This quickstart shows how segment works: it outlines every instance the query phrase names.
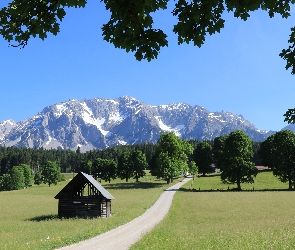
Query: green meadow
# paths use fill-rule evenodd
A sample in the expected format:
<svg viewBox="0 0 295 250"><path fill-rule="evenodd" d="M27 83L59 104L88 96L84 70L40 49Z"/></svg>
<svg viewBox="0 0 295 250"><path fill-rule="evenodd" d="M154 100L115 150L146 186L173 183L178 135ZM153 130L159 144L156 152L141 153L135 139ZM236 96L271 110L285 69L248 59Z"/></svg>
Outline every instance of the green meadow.
<svg viewBox="0 0 295 250"><path fill-rule="evenodd" d="M71 219L61 219L57 217L58 201L53 197L70 181L58 183L58 185L49 187L45 185L37 186L22 190L12 191L0 192L0 249L35 249L52 249L80 241L97 235L124 224L142 214L157 200L160 195L167 187L164 181L157 180L148 174L137 183L133 180L126 182L118 179L110 183L102 182L102 185L116 198L112 202L112 215L110 218L88 219L77 218ZM72 175L67 175L66 178L72 177Z"/></svg>
<svg viewBox="0 0 295 250"><path fill-rule="evenodd" d="M167 217L140 241L132 247L133 250L138 249L231 249L235 250L252 249L262 250L267 249L295 249L295 191L282 191L287 189L288 185L280 182L269 172L259 173L254 184L243 184L242 187L245 191L240 192L226 191L221 190L228 190L228 185L221 183L219 176L195 178L192 185L188 183L178 192L175 194L172 206ZM190 191L193 187L197 192ZM235 185L230 185L230 189L235 187ZM270 189L273 191L265 191L265 189Z"/></svg>
<svg viewBox="0 0 295 250"><path fill-rule="evenodd" d="M181 188L175 195L171 209L166 217L149 233L131 249L287 249L295 249L295 192L287 191L288 185L281 182L269 172L263 172L258 174L254 184L242 184L243 192L226 191L237 187L234 185L222 184L219 176L212 176L196 178ZM125 223L142 214L157 200L159 196L167 187L166 181L158 180L148 174L137 183L132 180L127 183L120 180L114 180L110 184L102 181L102 185L116 198L112 203L112 217L104 219L84 219L80 218L68 219L58 219L57 214L57 201L53 197L66 185L69 180L50 187L43 185L16 191L0 192L0 249L52 249L80 241L102 233ZM68 174L67 179L72 176Z"/></svg>

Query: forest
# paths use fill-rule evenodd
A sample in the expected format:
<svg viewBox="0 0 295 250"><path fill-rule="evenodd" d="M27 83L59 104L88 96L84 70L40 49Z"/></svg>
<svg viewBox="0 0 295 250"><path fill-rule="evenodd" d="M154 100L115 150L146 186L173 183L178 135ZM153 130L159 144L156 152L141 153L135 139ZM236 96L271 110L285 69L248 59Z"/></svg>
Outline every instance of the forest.
<svg viewBox="0 0 295 250"><path fill-rule="evenodd" d="M30 166L33 172L40 171L47 161L53 161L59 163L60 169L62 173L78 172L80 169L81 162L88 160L93 161L97 158L112 159L118 162L119 157L125 152L131 152L137 150L142 151L146 156L147 161L149 164L155 153L157 144L148 143L144 144L122 145L110 148L93 150L81 153L78 147L76 151L56 149L30 148L26 148L10 147L0 146L0 176L8 172L13 166L17 166L22 164L26 164ZM256 165L260 165L261 160L258 154L258 151L260 147L260 142L252 142L254 154L253 160ZM199 142L195 140L190 140L187 142L195 148ZM212 141L207 141L212 147L214 142Z"/></svg>
<svg viewBox="0 0 295 250"><path fill-rule="evenodd" d="M0 147L0 191L25 188L34 184L46 183L50 185L62 180L62 173L76 173L80 171L91 174L97 179L102 179L109 182L118 177L127 180L133 178L137 180L145 175L144 170L150 170L152 174L160 178L164 178L169 182L180 172L192 171L196 161L198 160L196 154L198 147L204 145L209 148L209 152L205 153L199 152L201 156L209 155L209 159L205 170L200 161L198 171L204 174L215 170L210 166L215 162L213 150L220 146L216 143L214 148L214 141L200 142L193 140L185 141L177 138L173 135L169 140L171 139L171 145L178 142L187 145L187 152L181 157L176 158L172 155L166 155L161 154L162 162L157 164L160 153L160 142L154 144L150 143L129 145L122 145L110 148L93 150L84 153L80 152L79 146L76 151L68 150L36 148ZM260 159L258 153L260 146L260 142L252 142L253 156L252 160L256 165L260 165ZM168 164L173 165L172 160L175 166L169 171L160 167ZM173 154L179 154L174 152Z"/></svg>

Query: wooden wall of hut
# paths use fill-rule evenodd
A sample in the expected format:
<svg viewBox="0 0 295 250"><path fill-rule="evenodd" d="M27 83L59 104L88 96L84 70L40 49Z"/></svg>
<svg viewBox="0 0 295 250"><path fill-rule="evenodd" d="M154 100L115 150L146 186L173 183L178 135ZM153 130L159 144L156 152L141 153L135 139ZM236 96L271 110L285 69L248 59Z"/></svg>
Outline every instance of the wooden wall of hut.
<svg viewBox="0 0 295 250"><path fill-rule="evenodd" d="M84 196L77 196L73 198L75 199L65 198L59 199L58 210L58 215L61 217L107 217L111 216L111 201L102 196L98 197Z"/></svg>

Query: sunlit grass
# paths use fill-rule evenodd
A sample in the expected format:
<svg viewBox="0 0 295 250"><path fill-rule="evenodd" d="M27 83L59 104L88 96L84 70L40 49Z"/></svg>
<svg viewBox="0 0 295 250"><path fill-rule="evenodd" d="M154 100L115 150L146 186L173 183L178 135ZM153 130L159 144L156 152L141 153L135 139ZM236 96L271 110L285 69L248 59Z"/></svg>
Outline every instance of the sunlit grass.
<svg viewBox="0 0 295 250"><path fill-rule="evenodd" d="M57 217L58 201L54 197L68 182L62 182L55 186L48 187L47 185L35 186L31 188L22 190L14 191L0 192L0 249L52 249L92 237L102 233L123 224L144 213L157 199L167 186L164 181L155 180L155 178L148 175L137 183L131 180L127 183L120 180L113 181L109 184L104 182L101 184L116 198L112 202L112 215L110 218L86 219L60 219Z"/></svg>
<svg viewBox="0 0 295 250"><path fill-rule="evenodd" d="M232 250L255 249L259 250L264 249L295 249L295 192L285 191L224 192L215 191L211 193L211 189L227 189L220 181L220 177L195 178L193 186L208 190L210 192L185 192L190 189L191 183L187 183L181 191L177 192L174 198L172 206L167 217L153 230L132 248L133 250L138 249L207 249L228 249ZM260 173L257 177L255 184L255 189L275 189L288 188L287 184L282 184L270 173ZM244 184L244 189L249 187L249 191L253 189L251 185L248 186Z"/></svg>
<svg viewBox="0 0 295 250"><path fill-rule="evenodd" d="M283 183L278 180L278 178L273 175L272 172L260 172L253 181L255 182L251 184L247 183L243 183L241 184L242 190L275 190L288 189L288 183ZM237 188L237 184L223 184L219 175L208 175L204 177L195 177L193 181L190 184L188 188L194 189L202 191L219 190L230 190L236 188Z"/></svg>
<svg viewBox="0 0 295 250"><path fill-rule="evenodd" d="M253 192L253 185L255 190L274 189L280 190L289 188L286 183L282 183L269 172L258 174L254 184L242 184L242 188L252 192L218 192L236 187L236 185L221 184L220 176L195 178L192 185L188 183L175 195L169 215L150 233L143 238L133 249L295 249L295 209L295 192L283 191L267 192L261 191ZM112 203L112 217L105 219L58 219L57 214L57 201L53 198L69 181L60 183L56 186L43 185L17 191L0 192L0 249L52 249L93 237L125 223L142 214L152 205L167 186L164 181L160 181L147 174L138 184L131 180L127 183L120 180L113 181L109 184L102 181L102 185L116 198ZM189 192L194 188L197 192ZM66 178L72 178L71 174Z"/></svg>

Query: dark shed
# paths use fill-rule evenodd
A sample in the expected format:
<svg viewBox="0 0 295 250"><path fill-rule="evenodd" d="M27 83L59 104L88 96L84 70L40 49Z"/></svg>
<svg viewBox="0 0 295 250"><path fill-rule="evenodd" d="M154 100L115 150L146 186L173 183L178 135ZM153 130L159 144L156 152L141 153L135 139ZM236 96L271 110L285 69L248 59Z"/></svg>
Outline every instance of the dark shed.
<svg viewBox="0 0 295 250"><path fill-rule="evenodd" d="M82 172L79 172L54 198L59 199L58 206L58 215L62 217L73 217L77 216L98 217L109 217L111 214L111 200L115 198L104 188L90 175L86 174Z"/></svg>

